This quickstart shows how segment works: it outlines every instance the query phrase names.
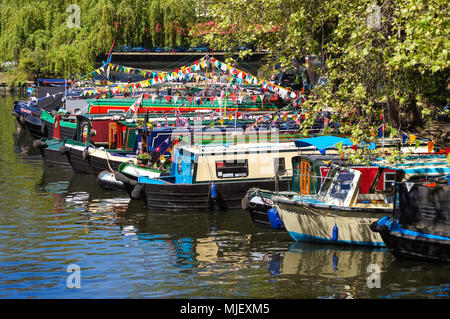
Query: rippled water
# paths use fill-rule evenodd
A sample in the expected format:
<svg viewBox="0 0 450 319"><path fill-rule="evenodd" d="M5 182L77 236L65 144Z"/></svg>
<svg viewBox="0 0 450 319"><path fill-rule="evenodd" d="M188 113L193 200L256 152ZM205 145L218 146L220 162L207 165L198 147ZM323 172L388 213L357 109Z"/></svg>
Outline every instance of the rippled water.
<svg viewBox="0 0 450 319"><path fill-rule="evenodd" d="M176 213L148 212L141 201L131 201L126 193L102 190L97 184L95 176L76 174L69 168L46 166L39 152L32 147L31 136L18 125L11 113L13 102L18 96L0 96L0 298L298 298L448 298L450 289L450 266L427 263L395 260L387 249L330 246L318 244L294 243L287 233L254 226L248 214L242 211L203 213ZM381 272L381 288L369 288L367 283L370 274L366 268L371 264L379 265ZM68 288L68 280L73 272L66 272L70 264L78 264L80 271L80 288Z"/></svg>

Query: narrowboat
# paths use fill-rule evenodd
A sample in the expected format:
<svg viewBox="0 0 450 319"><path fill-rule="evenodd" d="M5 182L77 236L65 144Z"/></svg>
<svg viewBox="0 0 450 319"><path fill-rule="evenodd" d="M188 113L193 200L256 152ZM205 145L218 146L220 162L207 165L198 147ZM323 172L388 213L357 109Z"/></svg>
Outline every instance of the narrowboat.
<svg viewBox="0 0 450 319"><path fill-rule="evenodd" d="M403 181L396 184L396 205L398 202L398 208L393 214L383 217L370 226L373 231L379 233L392 254L398 259L413 259L433 262L450 263L450 183L449 166L434 159L434 165L431 161L421 167L406 164L402 166L394 166L405 174L405 179L415 171L417 175L407 181Z"/></svg>
<svg viewBox="0 0 450 319"><path fill-rule="evenodd" d="M271 111L276 111L280 109L280 103L271 101L263 101L259 95L254 96L254 101L248 96L240 102L236 93L232 93L226 98L221 99L213 96L195 96L159 95L155 98L149 94L144 94L144 98L142 102L142 107L136 112L141 113L146 113L147 111L159 113L164 112L171 112L178 110L183 113L188 112L193 112L201 110L211 110L222 113L225 109L229 112L253 112L260 111L264 112ZM119 98L87 99L89 105L87 113L92 114L106 114L109 112L125 112L129 110L131 106L135 103L135 99L123 97Z"/></svg>
<svg viewBox="0 0 450 319"><path fill-rule="evenodd" d="M81 173L92 174L98 175L101 171L108 170L113 171L117 169L121 163L131 161L136 163L136 122L128 121L122 116L88 115L79 115L77 118L77 127L75 139L64 138L61 152L66 155L67 159L74 171Z"/></svg>
<svg viewBox="0 0 450 319"><path fill-rule="evenodd" d="M292 158L300 153L314 153L315 147L296 148L295 143L267 143L248 143L232 145L207 145L185 146L179 145L174 149L173 162L170 176L162 176L154 179L142 176L138 178L138 183L143 184L147 208L158 210L181 211L209 211L215 209L222 210L241 209L241 200L249 188L256 187L282 191L290 189L292 170Z"/></svg>
<svg viewBox="0 0 450 319"><path fill-rule="evenodd" d="M62 139L66 138L73 139L75 136L77 126L75 122L76 118L75 116L66 115L59 119L58 125L60 125L59 132L59 136L58 138ZM56 116L62 116L61 114L53 115L47 111L43 110L40 117L41 121L41 132L43 132L43 136L51 140L54 136L54 131Z"/></svg>

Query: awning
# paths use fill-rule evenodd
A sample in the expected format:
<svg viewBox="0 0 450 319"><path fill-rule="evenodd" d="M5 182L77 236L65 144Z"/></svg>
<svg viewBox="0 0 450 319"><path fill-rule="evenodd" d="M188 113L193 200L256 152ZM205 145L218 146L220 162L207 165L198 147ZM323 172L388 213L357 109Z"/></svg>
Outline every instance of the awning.
<svg viewBox="0 0 450 319"><path fill-rule="evenodd" d="M345 138L333 136L318 136L320 137L315 137L303 139L294 140L296 147L303 147L314 146L319 150L328 148L333 147L335 147L336 144L341 143L344 145L352 146L354 144L353 143L349 138Z"/></svg>

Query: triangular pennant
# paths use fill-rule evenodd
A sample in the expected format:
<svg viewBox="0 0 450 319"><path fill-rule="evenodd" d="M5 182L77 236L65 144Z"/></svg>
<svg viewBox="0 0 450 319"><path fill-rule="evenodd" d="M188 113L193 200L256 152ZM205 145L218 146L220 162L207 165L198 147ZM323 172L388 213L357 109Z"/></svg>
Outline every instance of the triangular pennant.
<svg viewBox="0 0 450 319"><path fill-rule="evenodd" d="M416 139L416 136L411 134L409 136L410 141L409 144L412 145Z"/></svg>

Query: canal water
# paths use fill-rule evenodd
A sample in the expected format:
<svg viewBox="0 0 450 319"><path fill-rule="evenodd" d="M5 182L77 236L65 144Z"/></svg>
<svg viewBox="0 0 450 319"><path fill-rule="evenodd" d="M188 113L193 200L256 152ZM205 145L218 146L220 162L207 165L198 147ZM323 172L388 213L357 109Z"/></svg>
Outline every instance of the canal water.
<svg viewBox="0 0 450 319"><path fill-rule="evenodd" d="M264 298L268 299L353 298L358 299L399 298L449 298L450 286L450 265L437 265L432 263L395 260L389 250L302 243L295 243L287 233L254 226L246 211L199 213L171 213L148 211L142 202L130 200L126 193L104 190L99 187L95 176L76 174L71 169L45 165L39 151L32 146L32 139L11 114L13 101L24 97L7 95L0 97L0 298L26 299L30 298L95 299L161 298L165 299L186 298Z"/></svg>

